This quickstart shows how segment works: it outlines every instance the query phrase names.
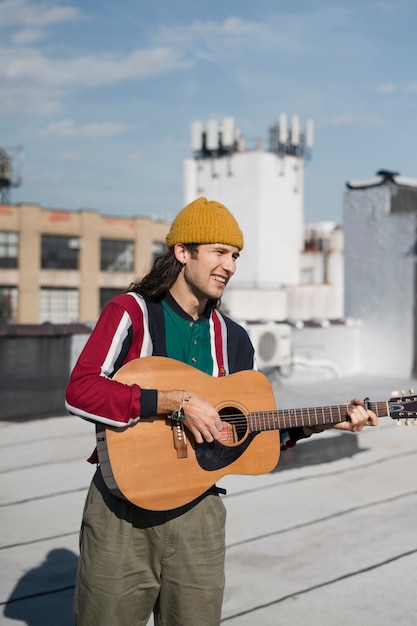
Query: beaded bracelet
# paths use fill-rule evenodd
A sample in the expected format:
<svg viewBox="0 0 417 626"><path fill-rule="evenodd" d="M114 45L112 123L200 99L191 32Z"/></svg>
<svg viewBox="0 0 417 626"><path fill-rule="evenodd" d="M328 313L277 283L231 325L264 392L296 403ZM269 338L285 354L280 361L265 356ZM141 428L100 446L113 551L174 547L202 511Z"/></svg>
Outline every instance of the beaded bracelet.
<svg viewBox="0 0 417 626"><path fill-rule="evenodd" d="M182 422L184 421L186 417L184 407L184 402L186 401L185 394L186 393L183 389L183 395L179 408L170 415L169 418L173 420L173 421Z"/></svg>

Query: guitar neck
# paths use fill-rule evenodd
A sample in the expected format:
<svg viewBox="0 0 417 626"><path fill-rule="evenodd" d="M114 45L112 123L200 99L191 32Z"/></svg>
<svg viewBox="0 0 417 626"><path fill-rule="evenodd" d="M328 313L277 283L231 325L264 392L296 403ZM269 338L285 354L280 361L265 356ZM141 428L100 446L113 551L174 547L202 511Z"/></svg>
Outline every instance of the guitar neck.
<svg viewBox="0 0 417 626"><path fill-rule="evenodd" d="M272 411L256 412L249 413L248 418L249 428L253 432L291 428L307 426L311 427L323 425L336 424L346 420L347 410L350 405L343 404L339 405L294 409L284 409ZM388 402L370 402L367 407L374 412L378 418L389 416Z"/></svg>

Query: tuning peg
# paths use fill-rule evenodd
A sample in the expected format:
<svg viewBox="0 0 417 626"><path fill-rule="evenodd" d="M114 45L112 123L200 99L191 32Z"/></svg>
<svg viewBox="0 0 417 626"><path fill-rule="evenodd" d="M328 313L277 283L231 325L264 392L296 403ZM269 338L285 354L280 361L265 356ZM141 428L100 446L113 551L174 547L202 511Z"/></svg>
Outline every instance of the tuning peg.
<svg viewBox="0 0 417 626"><path fill-rule="evenodd" d="M410 395L414 394L414 390L412 387L410 390L409 388L409 393Z"/></svg>
<svg viewBox="0 0 417 626"><path fill-rule="evenodd" d="M402 393L402 395L405 396L406 394L405 390L403 388Z"/></svg>
<svg viewBox="0 0 417 626"><path fill-rule="evenodd" d="M417 426L417 419L414 419L413 422L413 426Z"/></svg>
<svg viewBox="0 0 417 626"><path fill-rule="evenodd" d="M392 391L391 394L392 397L397 397L399 394L399 392L397 391Z"/></svg>
<svg viewBox="0 0 417 626"><path fill-rule="evenodd" d="M397 419L397 423L396 421L397 426L402 426L402 423L400 419Z"/></svg>
<svg viewBox="0 0 417 626"><path fill-rule="evenodd" d="M407 417L405 420L405 425L408 426L409 424L409 420Z"/></svg>

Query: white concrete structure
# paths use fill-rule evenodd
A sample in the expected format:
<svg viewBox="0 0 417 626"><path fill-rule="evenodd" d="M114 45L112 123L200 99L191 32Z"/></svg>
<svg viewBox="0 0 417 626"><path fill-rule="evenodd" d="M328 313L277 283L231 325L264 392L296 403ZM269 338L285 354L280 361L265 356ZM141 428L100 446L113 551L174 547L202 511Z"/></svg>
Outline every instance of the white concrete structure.
<svg viewBox="0 0 417 626"><path fill-rule="evenodd" d="M304 160L310 156L312 145L312 122L308 121L304 131L300 131L300 124L296 116L292 117L291 128L287 127L286 116L282 113L279 123L270 129L269 150L265 150L259 145L252 149L247 149L239 132L235 131L233 118L226 118L221 125L212 119L204 126L199 122L192 125L192 148L195 156L185 159L184 172L185 204L200 196L218 200L228 206L240 224L245 236L245 248L238 265L238 270L223 299L224 308L234 317L251 321L262 319L281 321L291 318L308 319L315 317L337 318L343 316L343 233L332 224L324 223L308 229L307 238L312 231L319 246L312 248L306 247L306 227L304 221Z"/></svg>
<svg viewBox="0 0 417 626"><path fill-rule="evenodd" d="M245 235L245 253L239 263L239 269L234 281L234 288L276 289L285 284L298 284L300 279L300 257L304 243L303 190L303 163L301 158L290 156L281 157L271 152L256 150L235 153L230 155L203 159L191 158L186 160L185 187L186 203L201 195L220 200L232 211Z"/></svg>

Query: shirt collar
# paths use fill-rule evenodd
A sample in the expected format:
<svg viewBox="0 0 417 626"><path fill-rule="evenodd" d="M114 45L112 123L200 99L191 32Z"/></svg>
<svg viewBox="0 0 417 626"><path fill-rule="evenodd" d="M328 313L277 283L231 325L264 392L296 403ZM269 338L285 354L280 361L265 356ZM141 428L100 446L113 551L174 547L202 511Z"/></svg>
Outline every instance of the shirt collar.
<svg viewBox="0 0 417 626"><path fill-rule="evenodd" d="M174 298L170 292L168 292L163 299L166 304L179 316L184 319L188 321L195 321L178 303ZM208 301L205 309L202 314L196 322L201 322L205 321L209 319L211 314L212 308L210 301Z"/></svg>

